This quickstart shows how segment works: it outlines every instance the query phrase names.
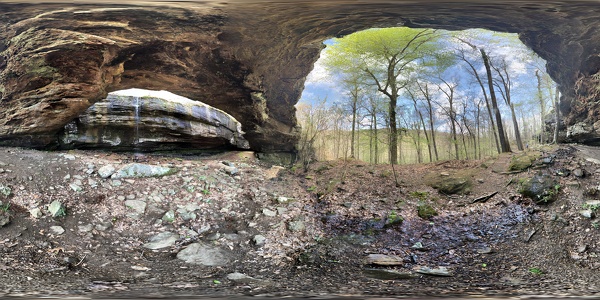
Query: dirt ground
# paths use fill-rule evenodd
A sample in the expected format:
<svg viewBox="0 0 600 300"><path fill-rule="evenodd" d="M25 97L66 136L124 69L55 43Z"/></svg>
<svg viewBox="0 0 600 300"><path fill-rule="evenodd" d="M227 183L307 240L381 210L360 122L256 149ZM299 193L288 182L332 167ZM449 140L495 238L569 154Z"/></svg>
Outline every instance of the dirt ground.
<svg viewBox="0 0 600 300"><path fill-rule="evenodd" d="M581 215L587 201L600 199L600 149L565 145L541 150L534 166L522 172L508 172L508 164L513 154L476 161L447 161L429 164L396 166L397 185L390 165L371 165L353 160L313 163L307 173L300 168L279 168L257 160L251 152L232 152L209 156L139 155L87 151L49 152L11 148L0 148L0 215L10 215L11 222L0 229L0 296L80 295L166 297L176 295L228 296L233 295L291 296L332 295L459 296L482 295L506 296L511 295L600 296L600 228L596 216ZM163 177L117 179L101 178L97 170L110 164L118 168L132 162L176 168L177 172ZM518 193L521 182L543 172L556 180L560 188L555 202L538 204ZM218 265L192 264L176 258L179 253L197 241L226 252L227 263ZM467 175L474 183L468 195L444 195L426 184L429 175L447 176L457 172ZM154 250L143 247L152 237L166 231L179 236L170 246ZM65 206L64 216L52 217L46 208L56 199ZM429 204L438 214L429 218L419 218L416 207ZM386 255L396 260L392 265L370 264L372 255ZM449 276L434 276L416 272L425 267L435 269L444 266ZM145 202L143 212L135 213L126 201ZM169 211L174 211L174 218L164 218Z"/></svg>

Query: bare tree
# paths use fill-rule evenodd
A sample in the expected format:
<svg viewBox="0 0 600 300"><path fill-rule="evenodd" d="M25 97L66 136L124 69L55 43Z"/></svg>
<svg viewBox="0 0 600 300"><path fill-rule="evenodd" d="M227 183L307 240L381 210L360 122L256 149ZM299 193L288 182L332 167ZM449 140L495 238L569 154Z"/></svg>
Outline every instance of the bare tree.
<svg viewBox="0 0 600 300"><path fill-rule="evenodd" d="M494 113L496 120L496 126L497 124L501 152L511 152L510 146L507 139L503 125L500 111L498 108L497 99L495 93L493 84L493 80L489 58L484 49L483 48L479 48L484 65L485 66L488 83L493 113Z"/></svg>
<svg viewBox="0 0 600 300"><path fill-rule="evenodd" d="M492 68L497 72L499 79L494 82L500 93L505 102L510 109L512 118L515 137L517 147L519 151L523 151L524 149L521 137L518 123L515 112L514 104L512 103L511 96L512 83L511 78L508 73L508 65L504 59L499 64L501 66L496 66L493 64L491 64Z"/></svg>

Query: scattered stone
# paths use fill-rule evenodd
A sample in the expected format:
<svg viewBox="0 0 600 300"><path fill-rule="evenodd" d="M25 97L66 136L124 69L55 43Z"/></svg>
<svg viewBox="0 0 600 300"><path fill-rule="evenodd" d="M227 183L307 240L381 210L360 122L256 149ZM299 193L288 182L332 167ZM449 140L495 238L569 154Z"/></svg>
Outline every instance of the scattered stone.
<svg viewBox="0 0 600 300"><path fill-rule="evenodd" d="M225 173L229 175L234 176L238 174L239 172L239 171L236 167L232 166L223 166L222 168Z"/></svg>
<svg viewBox="0 0 600 300"><path fill-rule="evenodd" d="M164 167L158 166L135 163L133 163L124 166L110 176L113 179L132 178L153 177L160 177L173 174L177 171L175 168Z"/></svg>
<svg viewBox="0 0 600 300"><path fill-rule="evenodd" d="M526 153L525 153L521 155L516 155L512 157L508 167L508 171L524 171L531 167L533 162L535 158L530 156Z"/></svg>
<svg viewBox="0 0 600 300"><path fill-rule="evenodd" d="M12 189L10 187L0 184L0 196L1 194L4 198L8 198L12 193Z"/></svg>
<svg viewBox="0 0 600 300"><path fill-rule="evenodd" d="M255 235L253 238L254 243L258 246L263 246L265 244L266 240L266 238L264 236L260 235Z"/></svg>
<svg viewBox="0 0 600 300"><path fill-rule="evenodd" d="M436 268L432 268L424 266L414 268L415 272L427 275L438 276L449 277L453 275L448 271L449 270L445 267L441 266Z"/></svg>
<svg viewBox="0 0 600 300"><path fill-rule="evenodd" d="M580 209L579 214L585 218L590 219L593 217L593 211L589 209L584 209L586 210L581 210Z"/></svg>
<svg viewBox="0 0 600 300"><path fill-rule="evenodd" d="M105 231L113 226L112 225L111 223L105 223L103 224L99 224L95 225L95 229L99 231Z"/></svg>
<svg viewBox="0 0 600 300"><path fill-rule="evenodd" d="M278 213L274 211L267 208L264 208L263 211L262 211L265 216L270 217L275 217L277 214Z"/></svg>
<svg viewBox="0 0 600 300"><path fill-rule="evenodd" d="M265 171L265 175L266 179L272 179L278 177L279 173L286 168L279 166L272 166L271 168Z"/></svg>
<svg viewBox="0 0 600 300"><path fill-rule="evenodd" d="M171 232L162 232L150 238L149 242L143 245L143 247L149 249L153 250L165 248L173 246L179 238L179 235Z"/></svg>
<svg viewBox="0 0 600 300"><path fill-rule="evenodd" d="M85 233L90 232L94 229L94 225L92 224L88 224L86 225L79 225L78 228L79 232Z"/></svg>
<svg viewBox="0 0 600 300"><path fill-rule="evenodd" d="M402 216L398 215L395 211L392 211L387 217L385 222L384 227L391 227L393 226L402 224L404 220Z"/></svg>
<svg viewBox="0 0 600 300"><path fill-rule="evenodd" d="M216 233L213 233L207 236L206 239L210 241L214 241L218 240L221 236L222 235L218 232L214 232Z"/></svg>
<svg viewBox="0 0 600 300"><path fill-rule="evenodd" d="M278 203L283 204L289 203L291 200L291 199L286 197L280 196L281 197L277 197L276 200Z"/></svg>
<svg viewBox="0 0 600 300"><path fill-rule="evenodd" d="M76 159L77 158L73 155L69 154L65 154L61 155L64 156L62 157L68 160L72 160L71 161Z"/></svg>
<svg viewBox="0 0 600 300"><path fill-rule="evenodd" d="M0 166L4 166L2 167L7 166L7 163L0 161Z"/></svg>
<svg viewBox="0 0 600 300"><path fill-rule="evenodd" d="M382 254L369 254L367 257L367 264L373 265L388 266L396 266L403 265L404 263L402 258L397 256L386 255Z"/></svg>
<svg viewBox="0 0 600 300"><path fill-rule="evenodd" d="M49 211L51 217L55 218L56 217L62 217L66 215L66 209L62 203L60 201L56 200L55 199L48 207L48 213Z"/></svg>
<svg viewBox="0 0 600 300"><path fill-rule="evenodd" d="M57 235L60 235L64 233L65 231L65 229L63 227L59 226L51 226L50 229L51 232Z"/></svg>
<svg viewBox="0 0 600 300"><path fill-rule="evenodd" d="M116 172L116 168L112 165L106 165L102 167L97 171L97 172L100 177L104 179L108 178Z"/></svg>
<svg viewBox="0 0 600 300"><path fill-rule="evenodd" d="M579 168L578 168L574 170L573 169L573 174L575 177L582 178L585 176L585 171L583 169Z"/></svg>
<svg viewBox="0 0 600 300"><path fill-rule="evenodd" d="M124 202L124 204L125 206L133 210L138 214L143 214L145 211L147 205L146 202L139 200L128 200Z"/></svg>
<svg viewBox="0 0 600 300"><path fill-rule="evenodd" d="M471 170L463 170L465 171L460 171L453 174L449 174L446 176L434 172L426 175L424 179L426 184L437 190L441 193L446 195L459 194L470 194L472 186L471 174Z"/></svg>
<svg viewBox="0 0 600 300"><path fill-rule="evenodd" d="M69 184L69 185L73 191L77 192L81 192L83 190L82 187L75 183L73 183Z"/></svg>
<svg viewBox="0 0 600 300"><path fill-rule="evenodd" d="M0 210L0 228L5 226L8 225L11 221L12 217L10 213L8 211Z"/></svg>
<svg viewBox="0 0 600 300"><path fill-rule="evenodd" d="M207 266L222 266L227 264L229 260L228 255L225 251L217 247L209 245L202 243L194 243L189 245L184 249L177 254L177 258L184 261L188 263Z"/></svg>
<svg viewBox="0 0 600 300"><path fill-rule="evenodd" d="M553 158L551 157L545 157L541 159L541 162L544 164L552 164L553 162Z"/></svg>
<svg viewBox="0 0 600 300"><path fill-rule="evenodd" d="M409 279L418 278L415 274L408 272L400 272L393 270L384 269L368 268L364 268L363 273L368 277L373 278L381 280L396 280Z"/></svg>
<svg viewBox="0 0 600 300"><path fill-rule="evenodd" d="M430 204L424 203L422 203L417 206L417 212L419 217L426 220L438 215L438 213Z"/></svg>
<svg viewBox="0 0 600 300"><path fill-rule="evenodd" d="M173 223L175 219L175 212L173 210L169 210L163 215L162 220L169 223Z"/></svg>
<svg viewBox="0 0 600 300"><path fill-rule="evenodd" d="M131 269L136 270L134 271L139 271L143 272L152 270L152 269L148 267L142 266L133 265L132 267L131 265Z"/></svg>
<svg viewBox="0 0 600 300"><path fill-rule="evenodd" d="M241 273L235 272L236 273L231 273L227 275L227 279L228 279L237 283L246 283L244 284L256 283L260 282L263 280L256 279L254 278Z"/></svg>
<svg viewBox="0 0 600 300"><path fill-rule="evenodd" d="M351 202L344 202L342 205L347 208L352 208L353 203Z"/></svg>
<svg viewBox="0 0 600 300"><path fill-rule="evenodd" d="M287 212L288 209L283 207L277 207L276 210L277 208L277 212L279 215L283 215L286 211Z"/></svg>
<svg viewBox="0 0 600 300"><path fill-rule="evenodd" d="M122 185L122 182L119 180L112 180L111 184L115 187L118 187Z"/></svg>
<svg viewBox="0 0 600 300"><path fill-rule="evenodd" d="M417 242L412 246L410 247L417 250L424 250L425 248L422 243L423 242Z"/></svg>
<svg viewBox="0 0 600 300"><path fill-rule="evenodd" d="M493 252L492 248L488 246L486 246L481 248L480 248L476 250L477 253L482 254L489 254Z"/></svg>
<svg viewBox="0 0 600 300"><path fill-rule="evenodd" d="M30 209L29 212L31 216L32 217L36 219L41 218L42 216L42 212L40 208L32 208L34 209Z"/></svg>
<svg viewBox="0 0 600 300"><path fill-rule="evenodd" d="M537 174L532 178L524 182L521 186L519 191L522 195L530 198L538 204L544 204L552 202L556 200L559 191L558 190L560 187L555 180L551 177L547 175L543 174Z"/></svg>
<svg viewBox="0 0 600 300"><path fill-rule="evenodd" d="M290 223L289 221L287 228L292 232L300 232L305 230L305 225L303 221L291 221Z"/></svg>

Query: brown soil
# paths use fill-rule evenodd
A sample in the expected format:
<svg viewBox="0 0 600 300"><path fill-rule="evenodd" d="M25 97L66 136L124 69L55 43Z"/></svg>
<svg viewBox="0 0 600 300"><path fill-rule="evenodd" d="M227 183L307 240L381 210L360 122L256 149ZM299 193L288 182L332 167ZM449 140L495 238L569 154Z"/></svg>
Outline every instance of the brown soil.
<svg viewBox="0 0 600 300"><path fill-rule="evenodd" d="M600 295L600 230L597 219L584 218L579 212L584 202L597 197L599 152L594 148L563 146L542 150L542 158L552 157L552 163L544 164L539 159L532 169L522 173L500 172L511 159L471 161L447 161L429 164L396 166L398 187L394 180L394 173L389 165L370 165L356 160L314 163L306 173L294 168L278 171L255 159L251 152L229 153L206 157L197 156L135 155L84 151L61 153L8 148L0 149L0 184L11 188L12 194L6 199L0 194L0 201L10 204L11 223L0 229L0 295L109 295L153 297L175 295L460 295ZM177 167L180 172L165 177L125 179L118 183L97 176L97 169L108 164L119 166L132 161ZM178 252L194 241L203 241L230 251L230 264L218 267L191 265L175 258ZM559 197L554 203L539 205L517 193L520 179L529 178L539 172L550 174L560 183ZM442 195L424 183L427 174L451 173L458 170L472 176L473 186L469 195ZM159 250L148 250L141 246L156 234L165 231L180 233L180 238L174 246ZM173 222L160 221L165 211L192 203L200 205L196 220L183 220L178 214ZM392 267L368 266L365 259L370 254L398 255L402 264ZM366 268L395 270L412 274L410 279L380 280L367 273ZM145 213L136 218L123 203L127 199L143 200L149 203ZM453 276L439 277L414 273L415 268L446 266ZM68 209L65 217L51 218L45 207L54 200L60 200ZM439 214L427 220L417 217L417 206L425 203L434 207ZM241 272L258 280L242 282L227 279L227 273ZM231 162L239 169L239 176L225 173L223 161ZM391 214L402 216L401 224L385 225ZM28 210L38 207L45 213L40 219L33 218ZM290 231L290 222L301 221L305 228L299 231ZM585 170L586 177L563 176L579 168ZM263 246L256 245L252 239L258 233L267 239ZM49 227L58 225L66 229L62 235L55 234ZM473 199L499 192L486 201L472 203ZM277 212L277 216L264 215L264 208ZM79 183L83 190L77 193L71 186ZM291 201L280 203L277 197L286 197Z"/></svg>

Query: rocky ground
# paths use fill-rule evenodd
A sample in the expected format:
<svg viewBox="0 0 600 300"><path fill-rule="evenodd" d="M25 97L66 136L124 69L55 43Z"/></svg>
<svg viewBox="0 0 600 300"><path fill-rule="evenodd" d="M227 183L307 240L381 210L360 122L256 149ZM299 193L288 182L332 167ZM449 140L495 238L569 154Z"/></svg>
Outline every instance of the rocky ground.
<svg viewBox="0 0 600 300"><path fill-rule="evenodd" d="M257 160L252 152L232 152L209 156L140 155L85 151L45 152L12 148L0 148L0 296L31 295L108 295L156 297L174 295L490 295L600 295L600 227L596 214L600 206L600 149L580 146L560 146L476 161L448 161L429 164L392 167L352 161L319 162L311 165L310 170L272 166ZM527 188L537 193L526 197Z"/></svg>

